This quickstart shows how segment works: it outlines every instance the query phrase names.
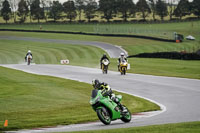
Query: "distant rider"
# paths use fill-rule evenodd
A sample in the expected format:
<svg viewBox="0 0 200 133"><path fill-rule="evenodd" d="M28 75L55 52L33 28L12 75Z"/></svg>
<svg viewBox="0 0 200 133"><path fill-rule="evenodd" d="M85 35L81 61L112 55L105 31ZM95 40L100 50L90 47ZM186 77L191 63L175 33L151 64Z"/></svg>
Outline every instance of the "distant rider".
<svg viewBox="0 0 200 133"><path fill-rule="evenodd" d="M119 67L121 62L124 60L127 62L127 58L125 57L124 53L121 53L118 59L118 70L119 72Z"/></svg>
<svg viewBox="0 0 200 133"><path fill-rule="evenodd" d="M33 58L31 51L32 50L28 50L28 51L25 57L25 61L27 61L27 56L30 55L32 56L32 60Z"/></svg>
<svg viewBox="0 0 200 133"><path fill-rule="evenodd" d="M92 81L92 85L94 88L95 89L101 90L102 92L102 94L105 98L105 96L109 96L111 100L112 100L121 108L122 112L126 112L128 110L126 110L115 96L115 95L112 91L112 90L108 84L104 82L101 82L97 79L93 79Z"/></svg>
<svg viewBox="0 0 200 133"><path fill-rule="evenodd" d="M105 52L100 60L100 66L102 70L102 62L105 58L106 59L109 61L109 58L106 56Z"/></svg>

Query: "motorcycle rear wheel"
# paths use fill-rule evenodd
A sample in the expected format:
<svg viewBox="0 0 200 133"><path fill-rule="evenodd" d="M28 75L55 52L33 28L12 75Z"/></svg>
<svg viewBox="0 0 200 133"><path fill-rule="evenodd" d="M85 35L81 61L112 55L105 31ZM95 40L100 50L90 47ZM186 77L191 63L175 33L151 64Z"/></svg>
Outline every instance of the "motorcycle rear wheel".
<svg viewBox="0 0 200 133"><path fill-rule="evenodd" d="M111 118L109 113L107 109L103 107L99 109L97 109L96 113L97 111L97 115L101 122L105 124L105 125L109 125L111 122Z"/></svg>
<svg viewBox="0 0 200 133"><path fill-rule="evenodd" d="M131 118L131 114L127 107L126 107L123 105L127 110L127 113L122 116L121 120L126 123L130 122L132 117Z"/></svg>

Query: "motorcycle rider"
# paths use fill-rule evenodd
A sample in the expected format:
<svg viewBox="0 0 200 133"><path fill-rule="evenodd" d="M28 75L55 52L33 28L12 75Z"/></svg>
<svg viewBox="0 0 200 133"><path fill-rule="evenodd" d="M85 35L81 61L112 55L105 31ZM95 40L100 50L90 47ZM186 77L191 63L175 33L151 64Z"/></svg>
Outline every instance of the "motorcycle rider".
<svg viewBox="0 0 200 133"><path fill-rule="evenodd" d="M33 58L31 51L32 50L28 50L28 51L25 57L25 61L27 61L27 56L30 55L32 56L32 60Z"/></svg>
<svg viewBox="0 0 200 133"><path fill-rule="evenodd" d="M120 68L119 69L121 61L125 60L126 62L127 60L127 59L124 54L125 53L120 53L120 55L118 59L118 72Z"/></svg>
<svg viewBox="0 0 200 133"><path fill-rule="evenodd" d="M105 58L106 59L109 61L109 58L106 56L105 52L100 60L100 66L102 70L102 62Z"/></svg>
<svg viewBox="0 0 200 133"><path fill-rule="evenodd" d="M105 96L109 96L111 100L112 100L119 106L123 113L128 111L127 110L127 109L123 107L119 100L118 99L117 97L116 99L114 92L113 94L112 90L108 84L104 82L101 82L97 79L93 79L92 82L92 86L95 88L93 89L97 89L102 91L102 94L105 98Z"/></svg>

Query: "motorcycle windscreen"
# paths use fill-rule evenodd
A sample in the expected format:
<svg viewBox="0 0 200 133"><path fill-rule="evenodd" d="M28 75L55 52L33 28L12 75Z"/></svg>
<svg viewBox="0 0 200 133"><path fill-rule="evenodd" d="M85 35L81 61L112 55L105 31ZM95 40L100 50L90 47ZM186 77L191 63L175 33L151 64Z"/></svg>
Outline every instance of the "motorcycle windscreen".
<svg viewBox="0 0 200 133"><path fill-rule="evenodd" d="M92 93L91 97L94 98L97 96L98 92L98 90L97 89L93 89L92 92Z"/></svg>

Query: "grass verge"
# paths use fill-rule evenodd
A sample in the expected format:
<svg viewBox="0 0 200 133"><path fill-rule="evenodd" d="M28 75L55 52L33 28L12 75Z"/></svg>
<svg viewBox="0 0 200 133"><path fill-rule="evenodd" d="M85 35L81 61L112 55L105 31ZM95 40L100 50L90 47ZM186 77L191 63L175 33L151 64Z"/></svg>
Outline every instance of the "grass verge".
<svg viewBox="0 0 200 133"><path fill-rule="evenodd" d="M196 40L197 41L192 41L184 40L184 42L182 43L165 42L152 40L135 38L121 37L109 37L97 36L81 35L63 34L43 33L38 33L10 32L0 32L0 36L6 36L4 35L11 36L31 37L41 38L54 39L73 40L93 41L97 41L101 42L110 43L114 45L118 45L125 49L128 53L129 55L133 55L141 53L163 52L170 51L177 51L179 52L184 50L188 52L196 52L199 48L200 50L200 34L195 34Z"/></svg>
<svg viewBox="0 0 200 133"><path fill-rule="evenodd" d="M103 54L104 52L102 49L90 46L78 45L63 44L45 43L34 42L26 41L6 40L1 40L0 45L0 64L19 64L24 63L24 58L26 54L29 49L32 51L33 55L33 61L37 64L60 64L60 60L67 59L69 59L71 65L76 65L89 66L98 67L99 60Z"/></svg>
<svg viewBox="0 0 200 133"><path fill-rule="evenodd" d="M164 59L146 58L128 58L129 62L131 65L131 69L127 71L130 73L144 74L161 76L178 77L187 78L200 79L200 61L195 61L177 60ZM112 70L116 70L116 66L113 66L112 67L113 63L111 68ZM114 63L115 59L113 62Z"/></svg>
<svg viewBox="0 0 200 133"><path fill-rule="evenodd" d="M27 73L2 67L0 67L0 127L0 131L9 130L41 127L48 126L61 125L65 125L85 122L98 120L96 113L92 109L89 104L90 95L92 88L92 86L88 84L71 80L64 79L47 76L41 76ZM136 97L116 92L118 94L122 94L124 98L123 103L130 109L132 113L148 111L156 110L160 107L146 100ZM3 127L4 120L8 120L8 127Z"/></svg>
<svg viewBox="0 0 200 133"><path fill-rule="evenodd" d="M174 39L174 35L173 37L174 32L178 32L177 33L186 35L190 34L194 35L199 33L200 28L200 21L190 21L192 22L167 23L163 23L157 24L159 23L153 24L141 24L129 23L119 24L115 23L109 24L104 23L104 24L99 23L95 24L16 24L0 25L0 28L5 29L15 29L34 30L38 30L57 31L70 31L77 32L96 33L100 33L105 34L103 33L112 34L132 34L137 35L152 36L161 38ZM43 27L42 28L42 29L39 28Z"/></svg>
<svg viewBox="0 0 200 133"><path fill-rule="evenodd" d="M124 128L117 129L105 130L101 130L89 131L73 132L74 133L199 133L200 131L200 122L187 122L183 123L169 124L162 125L158 125L148 126L140 127Z"/></svg>
<svg viewBox="0 0 200 133"><path fill-rule="evenodd" d="M37 64L60 64L60 59L70 59L70 65L75 65L89 67L99 68L99 61L104 52L104 51L98 48L89 46L77 45L56 44L50 43L43 43L24 41L5 40L1 40L0 45L1 49L0 50L0 64L17 64L24 63L24 56L28 49L32 49L31 50L33 54L34 62ZM132 73L145 74L163 76L167 76L180 77L189 78L200 79L200 66L199 68L200 62L198 61L172 60L166 59L140 58L129 58L129 62L131 65L131 69L127 72ZM109 70L117 71L117 59L111 59L111 63L109 67Z"/></svg>

